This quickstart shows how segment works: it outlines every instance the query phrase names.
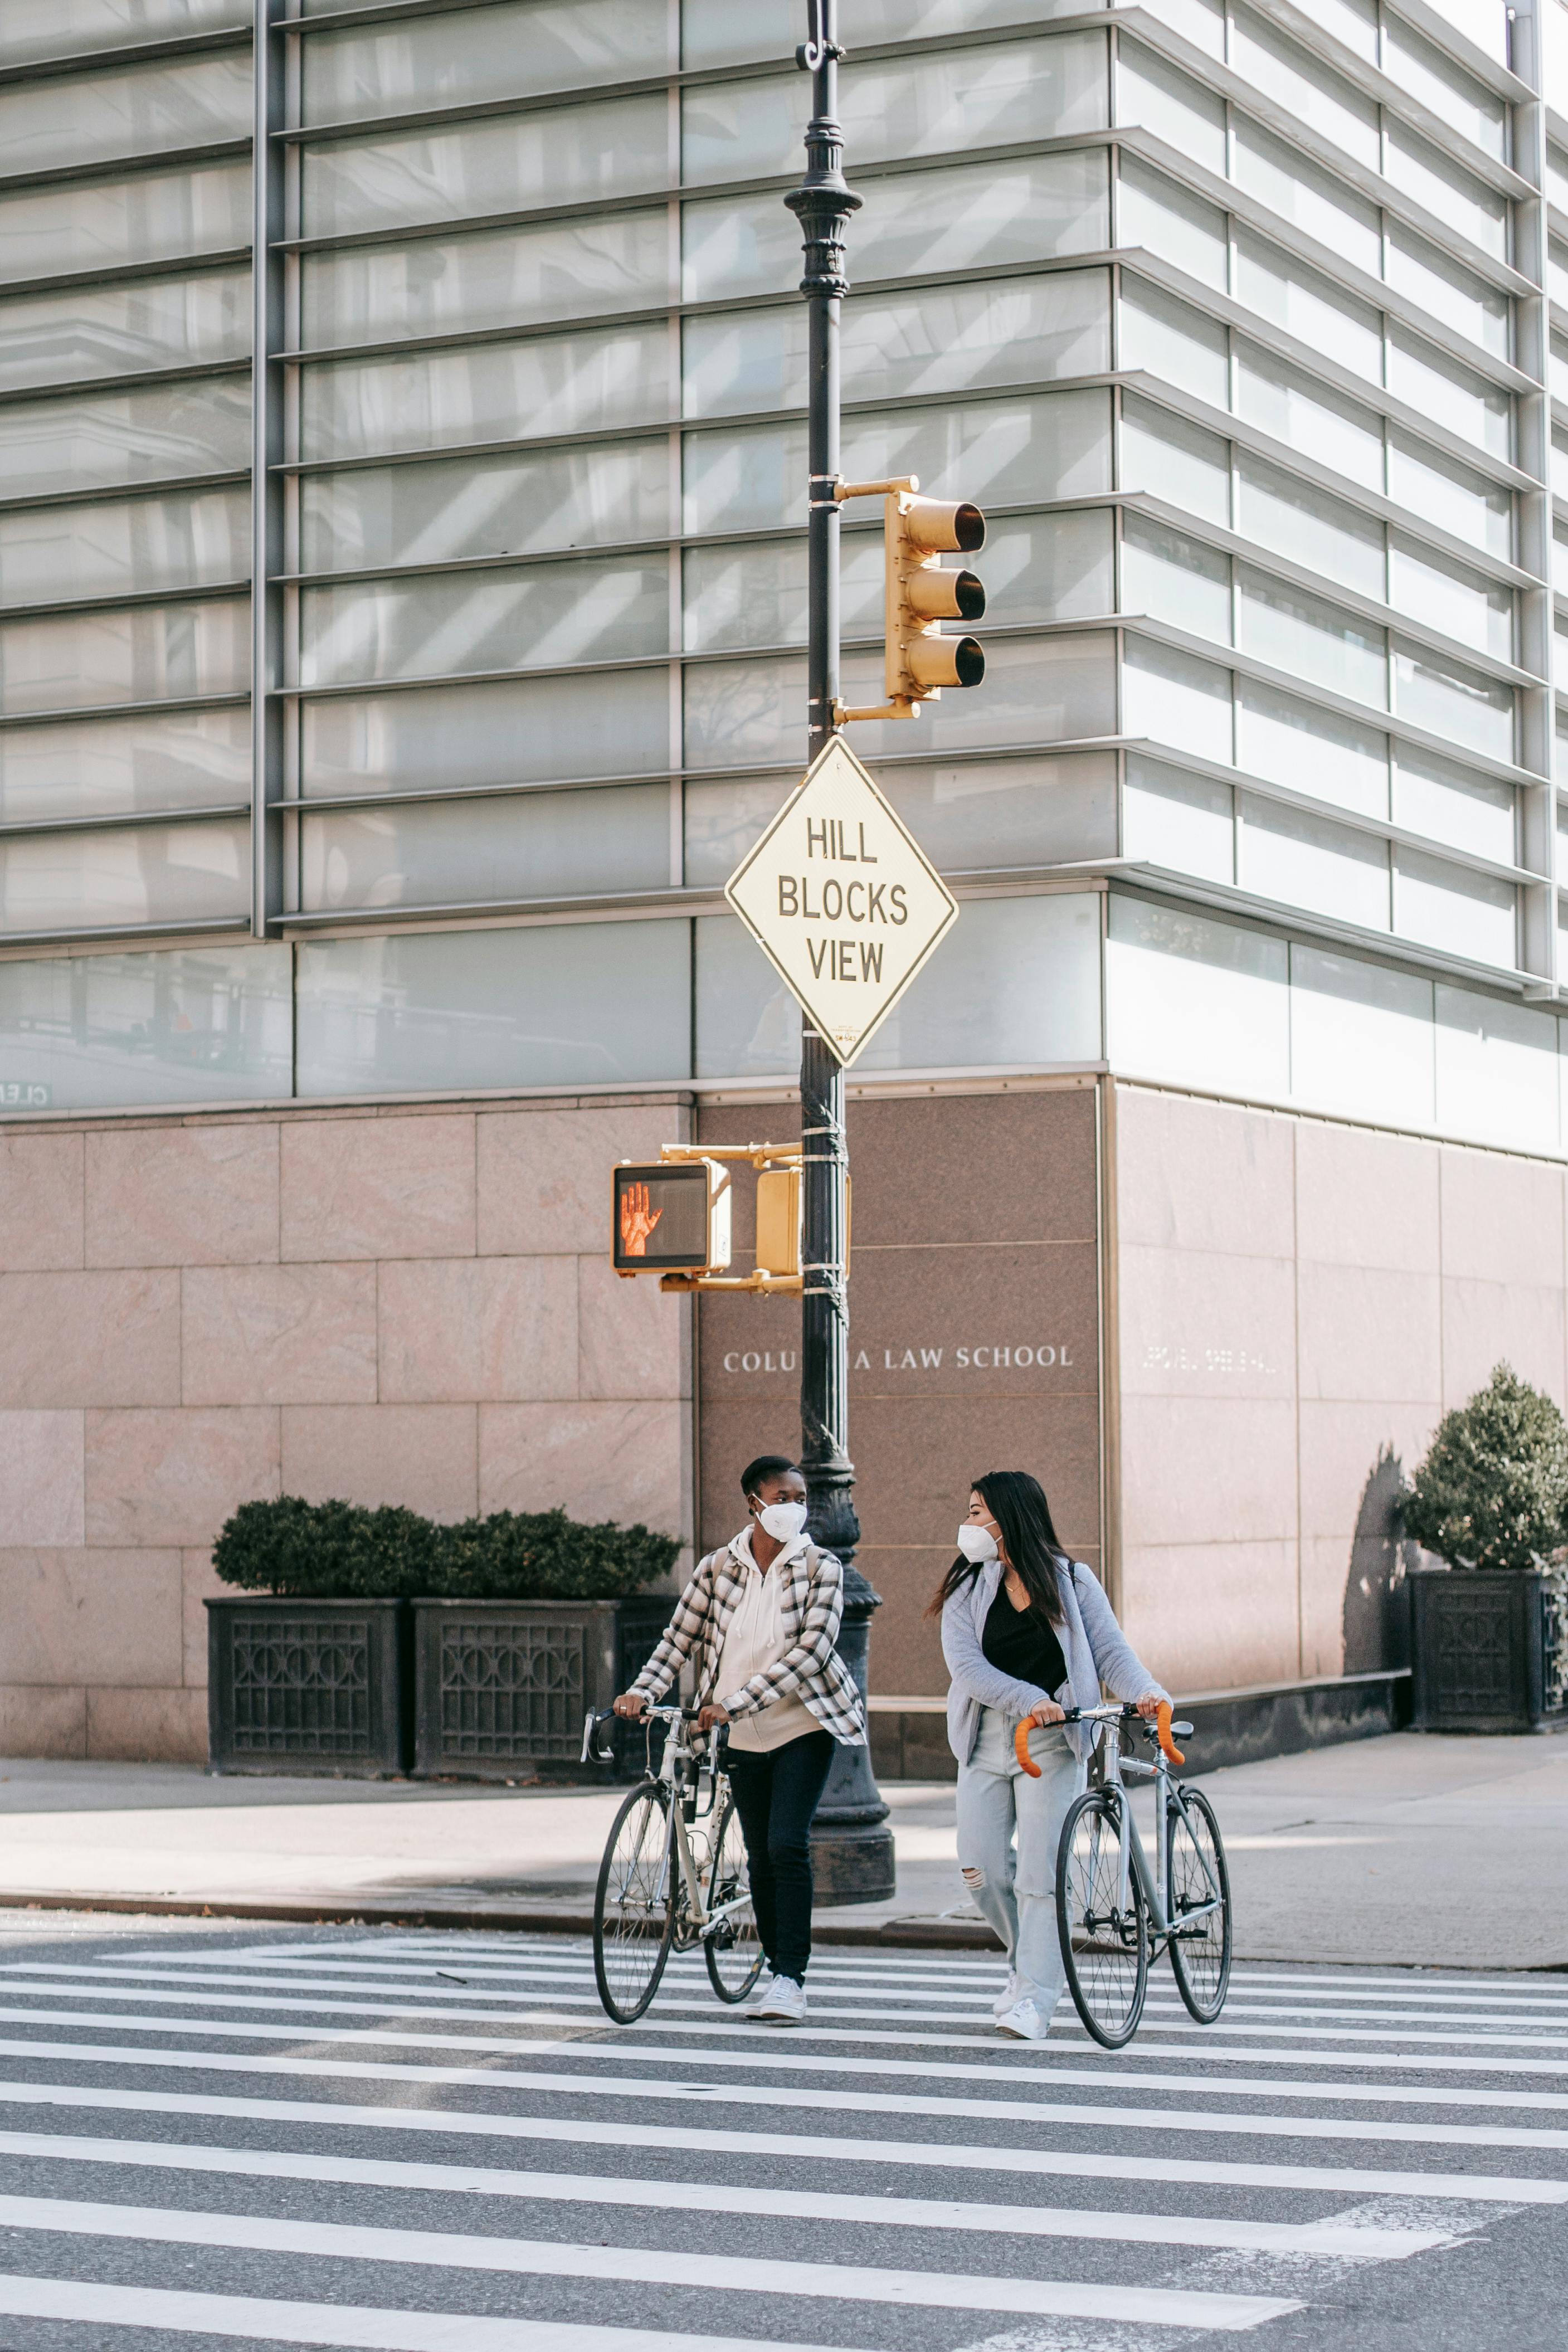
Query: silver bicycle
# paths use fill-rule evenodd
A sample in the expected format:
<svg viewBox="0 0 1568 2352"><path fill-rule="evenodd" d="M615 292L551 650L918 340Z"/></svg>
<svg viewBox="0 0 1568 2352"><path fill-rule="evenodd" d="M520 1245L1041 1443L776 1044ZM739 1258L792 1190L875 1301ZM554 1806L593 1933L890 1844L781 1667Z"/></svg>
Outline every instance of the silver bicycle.
<svg viewBox="0 0 1568 2352"><path fill-rule="evenodd" d="M1182 2000L1196 2022L1214 2023L1226 1999L1232 1951L1230 1888L1218 1823L1208 1798L1172 1774L1186 1759L1172 1742L1173 1730L1187 1737L1193 1726L1171 1723L1171 1707L1162 1704L1154 1727L1143 1722L1134 1706L1114 1705L1068 1711L1066 1722L1098 1725L1101 1785L1080 1793L1067 1812L1058 1847L1056 1886L1058 1934L1068 1990L1085 2028L1105 2049L1121 2048L1135 2033L1144 2004L1151 1958L1166 1949ZM1155 1783L1155 1855L1152 1871L1124 1785L1129 1774ZM1156 1748L1152 1762L1121 1753L1123 1727L1138 1728ZM1037 1772L1027 1754L1027 1725L1019 1725L1016 1749L1026 1771Z"/></svg>
<svg viewBox="0 0 1568 2352"><path fill-rule="evenodd" d="M708 1735L705 1752L692 1747L697 1711L674 1707L647 1707L636 1721L645 1735L645 1776L626 1798L612 1826L598 1874L594 1914L594 1961L598 1991L605 2011L617 2023L629 2024L644 2014L653 1999L671 1953L701 1947L713 1991L724 2003L740 2003L755 1986L764 1963L752 1907L742 1832L723 1769L724 1727ZM614 1760L602 1738L614 1716L587 1715L582 1760ZM653 1764L654 1726L667 1727L659 1761Z"/></svg>

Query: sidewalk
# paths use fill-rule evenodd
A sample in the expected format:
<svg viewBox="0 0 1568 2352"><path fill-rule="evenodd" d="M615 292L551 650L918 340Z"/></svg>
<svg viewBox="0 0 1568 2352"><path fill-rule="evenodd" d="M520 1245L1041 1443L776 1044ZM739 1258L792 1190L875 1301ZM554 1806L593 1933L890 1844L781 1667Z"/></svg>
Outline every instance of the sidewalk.
<svg viewBox="0 0 1568 2352"><path fill-rule="evenodd" d="M602 1843L624 1791L210 1778L194 1768L0 1759L0 1904L213 1912L282 1919L363 1917L466 1924L578 1927L587 1924ZM1231 1858L1238 1956L1259 1959L1568 1969L1568 1738L1441 1739L1405 1734L1215 1772L1202 1783L1217 1809ZM899 1891L893 1902L820 1912L825 1940L971 1944L986 1933L961 1896L950 1784L893 1783L887 1790L898 1851Z"/></svg>

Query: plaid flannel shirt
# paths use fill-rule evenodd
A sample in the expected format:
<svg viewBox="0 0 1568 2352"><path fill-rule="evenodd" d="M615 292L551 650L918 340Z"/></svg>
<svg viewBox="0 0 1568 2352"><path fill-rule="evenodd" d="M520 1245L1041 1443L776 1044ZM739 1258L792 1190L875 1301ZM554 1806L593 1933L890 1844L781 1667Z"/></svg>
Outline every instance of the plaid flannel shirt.
<svg viewBox="0 0 1568 2352"><path fill-rule="evenodd" d="M835 1647L843 1605L843 1570L837 1557L809 1545L779 1561L781 1624L785 1646L780 1657L755 1675L728 1704L732 1717L760 1711L774 1699L795 1693L840 1745L864 1744L866 1717L858 1690ZM711 1702L727 1628L742 1591L747 1568L728 1545L704 1558L678 1601L670 1622L631 1690L657 1704L676 1680L686 1659L695 1654L697 1661L696 1704Z"/></svg>

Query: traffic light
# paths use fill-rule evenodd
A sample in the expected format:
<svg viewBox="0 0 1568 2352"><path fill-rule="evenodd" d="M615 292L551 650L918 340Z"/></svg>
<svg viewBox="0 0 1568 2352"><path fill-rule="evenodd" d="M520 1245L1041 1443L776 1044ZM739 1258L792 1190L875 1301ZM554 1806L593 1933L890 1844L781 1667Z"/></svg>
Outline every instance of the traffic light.
<svg viewBox="0 0 1568 2352"><path fill-rule="evenodd" d="M975 553L985 542L985 520L980 509L969 501L943 502L918 496L919 479L912 476L885 482L838 485L838 499L879 494L885 498L885 705L870 709L839 709L839 721L913 717L922 702L940 698L943 688L977 686L984 676L984 650L973 636L944 633L943 622L978 620L985 611L985 589L973 571L943 566L942 555Z"/></svg>
<svg viewBox="0 0 1568 2352"><path fill-rule="evenodd" d="M756 1265L783 1279L800 1276L801 1169L797 1166L763 1171L758 1174L756 1192L756 1234L754 1255Z"/></svg>
<svg viewBox="0 0 1568 2352"><path fill-rule="evenodd" d="M731 1261L731 1181L728 1170L714 1160L698 1159L680 1162L620 1163L613 1171L612 1223L612 1261L617 1274L629 1278L640 1273L709 1273L727 1268Z"/></svg>

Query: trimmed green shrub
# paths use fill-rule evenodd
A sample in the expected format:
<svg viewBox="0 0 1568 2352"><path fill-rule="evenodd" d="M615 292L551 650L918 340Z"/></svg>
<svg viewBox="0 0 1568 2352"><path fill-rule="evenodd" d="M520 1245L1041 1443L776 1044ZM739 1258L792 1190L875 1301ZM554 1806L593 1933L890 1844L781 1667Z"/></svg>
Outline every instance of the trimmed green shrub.
<svg viewBox="0 0 1568 2352"><path fill-rule="evenodd" d="M214 1550L214 1567L222 1581L246 1590L310 1598L615 1599L635 1594L668 1573L679 1554L679 1540L642 1526L575 1522L561 1509L531 1514L502 1512L447 1526L395 1506L373 1509L340 1501L313 1504L287 1496L243 1504L225 1525Z"/></svg>
<svg viewBox="0 0 1568 2352"><path fill-rule="evenodd" d="M1506 1570L1544 1568L1568 1535L1568 1425L1552 1399L1518 1378L1507 1363L1498 1364L1487 1387L1444 1418L1403 1499L1405 1532L1454 1567Z"/></svg>

